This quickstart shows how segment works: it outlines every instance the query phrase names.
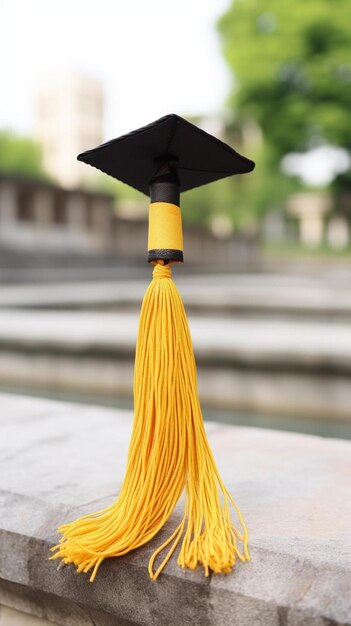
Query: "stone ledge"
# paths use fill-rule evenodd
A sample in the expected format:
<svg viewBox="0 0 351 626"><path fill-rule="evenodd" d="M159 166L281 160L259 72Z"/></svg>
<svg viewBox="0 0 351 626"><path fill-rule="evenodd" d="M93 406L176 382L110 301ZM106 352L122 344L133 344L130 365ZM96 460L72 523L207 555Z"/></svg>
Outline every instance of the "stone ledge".
<svg viewBox="0 0 351 626"><path fill-rule="evenodd" d="M351 453L351 443L300 435L208 424L208 435L224 480L239 503L250 528L252 563L238 565L231 575L205 578L200 568L193 572L180 570L174 557L157 583L150 581L147 572L148 558L154 546L163 539L159 536L150 544L124 557L103 562L94 585L70 566L57 569L57 563L47 560L49 546L56 542L54 530L58 524L113 501L121 485L131 427L131 415L127 412L1 394L0 398L1 410L0 542L0 588L2 603L65 626L92 624L98 625L194 626L325 626L351 624L351 605L349 595L351 580L350 503L348 481ZM181 511L178 507L162 535L175 524Z"/></svg>

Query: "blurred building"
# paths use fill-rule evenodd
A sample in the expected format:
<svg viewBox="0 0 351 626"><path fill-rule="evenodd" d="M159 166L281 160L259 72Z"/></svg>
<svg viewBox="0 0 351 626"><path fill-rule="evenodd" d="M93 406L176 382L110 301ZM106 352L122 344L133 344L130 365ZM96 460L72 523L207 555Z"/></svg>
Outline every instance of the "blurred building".
<svg viewBox="0 0 351 626"><path fill-rule="evenodd" d="M93 168L88 168L76 160L76 156L81 152L102 143L103 131L103 93L101 83L95 79L77 74L65 73L58 75L52 75L42 84L37 93L36 114L37 137L42 147L43 153L43 164L47 172L63 187L70 188L78 186L83 180L97 174Z"/></svg>
<svg viewBox="0 0 351 626"><path fill-rule="evenodd" d="M346 248L349 244L350 240L350 231L347 210L342 211L342 207L338 207L338 212L335 212L332 195L328 192L316 191L315 192L295 193L288 199L287 204L288 213L297 218L299 229L299 239L301 244L308 248L317 248L325 243L332 249L338 250Z"/></svg>

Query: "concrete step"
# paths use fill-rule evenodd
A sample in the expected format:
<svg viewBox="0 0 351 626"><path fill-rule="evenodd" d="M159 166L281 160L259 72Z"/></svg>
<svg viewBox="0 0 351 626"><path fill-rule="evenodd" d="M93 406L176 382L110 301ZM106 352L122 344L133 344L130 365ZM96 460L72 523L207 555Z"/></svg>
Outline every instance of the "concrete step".
<svg viewBox="0 0 351 626"><path fill-rule="evenodd" d="M285 415L313 416L319 419L326 418L351 419L351 324L343 323L336 325L324 322L296 321L292 324L287 321L198 318L190 317L190 325L198 367L198 382L202 401L209 405ZM13 384L81 391L85 389L103 394L131 393L132 389L135 346L138 322L138 314L78 311L30 311L3 309L0 313L0 384Z"/></svg>
<svg viewBox="0 0 351 626"><path fill-rule="evenodd" d="M247 320L231 318L205 318L189 316L189 321L196 357L200 362L231 366L238 364L249 367L260 366L290 370L297 369L338 374L351 372L351 324L346 323L335 325L330 323L298 321ZM139 314L123 312L53 311L40 311L8 309L0 311L0 345L4 348L21 348L29 350L48 350L71 353L122 356L133 357L139 319Z"/></svg>
<svg viewBox="0 0 351 626"><path fill-rule="evenodd" d="M324 281L293 276L265 275L229 276L225 275L185 276L183 268L177 268L174 272L179 289L188 311L203 315L217 315L276 318L351 321L351 294L344 283ZM77 282L2 286L0 293L0 307L10 307L56 309L112 309L119 310L126 308L133 310L139 309L141 301L151 275L150 267L147 275L143 269L141 280L136 280L140 269L120 268L117 280L92 280L93 276L86 282Z"/></svg>

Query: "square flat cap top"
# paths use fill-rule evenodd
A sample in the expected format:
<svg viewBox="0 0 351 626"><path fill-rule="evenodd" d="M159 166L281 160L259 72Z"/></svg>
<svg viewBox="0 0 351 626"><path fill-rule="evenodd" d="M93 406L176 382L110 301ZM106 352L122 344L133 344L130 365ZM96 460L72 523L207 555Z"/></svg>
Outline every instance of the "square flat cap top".
<svg viewBox="0 0 351 626"><path fill-rule="evenodd" d="M241 155L228 145L215 137L175 114L165 116L150 124L78 155L78 160L86 163L148 195L150 181L157 171L157 160L169 157L175 162L180 185L180 193L231 175L245 173L252 171L255 165L253 161Z"/></svg>

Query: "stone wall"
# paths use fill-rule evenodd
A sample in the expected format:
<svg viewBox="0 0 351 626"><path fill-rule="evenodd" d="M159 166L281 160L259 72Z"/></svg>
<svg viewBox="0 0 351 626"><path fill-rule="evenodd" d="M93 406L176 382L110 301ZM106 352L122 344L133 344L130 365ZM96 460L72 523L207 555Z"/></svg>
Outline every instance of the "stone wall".
<svg viewBox="0 0 351 626"><path fill-rule="evenodd" d="M111 256L125 261L144 262L147 256L148 222L146 218L130 219L116 215L113 197L107 194L85 191L81 189L69 190L50 184L7 175L0 175L0 250L13 250L19 253L26 251L32 254L53 253L100 256ZM194 227L185 227L184 232L185 263L242 270L255 269L258 264L257 242L255 237L241 234L220 238L204 228Z"/></svg>
<svg viewBox="0 0 351 626"><path fill-rule="evenodd" d="M16 177L0 176L0 244L2 248L22 251L26 250L35 253L42 252L80 253L101 254L110 252L112 247L112 232L114 220L112 196L79 190L69 191L54 185Z"/></svg>
<svg viewBox="0 0 351 626"><path fill-rule="evenodd" d="M133 416L127 412L0 394L0 457L2 471L0 475L0 604L63 626L323 626L351 625L351 564L349 479L351 442L274 431L207 424L208 437L224 482L239 504L249 528L251 563L237 563L231 574L205 576L200 566L193 571L180 569L175 554L156 583L148 578L147 566L151 551L161 544L182 514L182 503L177 506L166 526L151 543L123 557L107 560L102 564L95 582L90 584L86 576L77 574L71 565L59 568L56 561L48 561L49 548L57 542L56 528L59 524L111 504L119 492L123 478ZM15 626L18 615L3 607L3 626ZM24 615L16 626L27 626ZM43 626L34 622L28 622L28 626Z"/></svg>

